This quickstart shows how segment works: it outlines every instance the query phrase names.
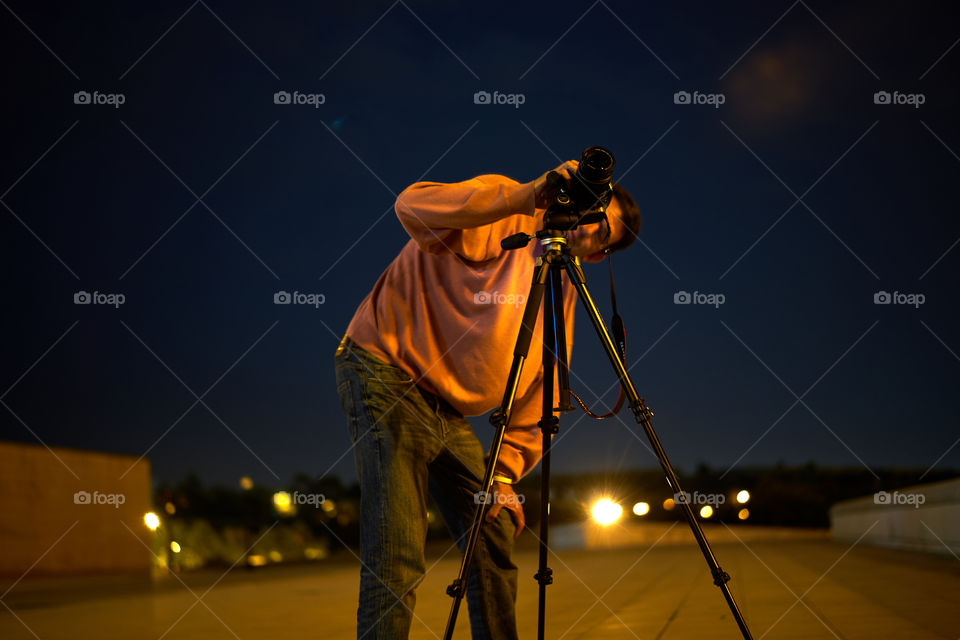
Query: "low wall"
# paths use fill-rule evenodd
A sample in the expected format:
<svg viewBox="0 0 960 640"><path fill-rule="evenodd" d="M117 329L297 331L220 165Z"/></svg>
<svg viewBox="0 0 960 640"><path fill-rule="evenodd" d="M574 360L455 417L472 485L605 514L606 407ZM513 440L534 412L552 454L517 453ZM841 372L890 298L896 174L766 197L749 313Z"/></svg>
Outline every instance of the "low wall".
<svg viewBox="0 0 960 640"><path fill-rule="evenodd" d="M19 443L0 442L0 569L0 576L16 579L28 571L30 576L108 572L150 572L152 557L149 549L151 532L145 526L143 517L151 508L150 466L148 461L128 456Z"/></svg>
<svg viewBox="0 0 960 640"><path fill-rule="evenodd" d="M960 478L941 482L917 485L836 503L830 510L831 531L834 539L851 543L859 539L862 544L934 553L960 554Z"/></svg>

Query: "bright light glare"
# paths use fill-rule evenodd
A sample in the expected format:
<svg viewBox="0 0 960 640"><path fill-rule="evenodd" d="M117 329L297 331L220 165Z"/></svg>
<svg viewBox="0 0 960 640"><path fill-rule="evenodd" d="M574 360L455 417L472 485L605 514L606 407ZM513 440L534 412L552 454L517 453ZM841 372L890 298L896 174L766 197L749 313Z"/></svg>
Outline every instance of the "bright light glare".
<svg viewBox="0 0 960 640"><path fill-rule="evenodd" d="M742 490L738 492L736 498L738 503L743 504L747 503L751 497L749 492L746 490Z"/></svg>
<svg viewBox="0 0 960 640"><path fill-rule="evenodd" d="M278 491L273 496L273 504L279 514L284 515L292 515L296 510L289 493L285 491Z"/></svg>
<svg viewBox="0 0 960 640"><path fill-rule="evenodd" d="M156 513L152 512L149 512L144 515L144 521L146 525L151 531L155 531L160 525L160 520Z"/></svg>
<svg viewBox="0 0 960 640"><path fill-rule="evenodd" d="M738 518L741 520L746 520L749 516L749 510L745 508L741 509L738 513Z"/></svg>
<svg viewBox="0 0 960 640"><path fill-rule="evenodd" d="M170 546L171 550L175 553L179 553L181 551L181 547L178 542L174 541L170 541Z"/></svg>
<svg viewBox="0 0 960 640"><path fill-rule="evenodd" d="M639 516L643 516L650 512L650 507L648 503L644 502L637 502L633 507L633 513Z"/></svg>
<svg viewBox="0 0 960 640"><path fill-rule="evenodd" d="M622 516L623 510L622 506L609 499L604 498L594 503L591 512L593 518L600 524L605 526L614 523Z"/></svg>
<svg viewBox="0 0 960 640"><path fill-rule="evenodd" d="M713 514L713 509L710 505L706 505L701 508L700 513L701 518L710 518Z"/></svg>

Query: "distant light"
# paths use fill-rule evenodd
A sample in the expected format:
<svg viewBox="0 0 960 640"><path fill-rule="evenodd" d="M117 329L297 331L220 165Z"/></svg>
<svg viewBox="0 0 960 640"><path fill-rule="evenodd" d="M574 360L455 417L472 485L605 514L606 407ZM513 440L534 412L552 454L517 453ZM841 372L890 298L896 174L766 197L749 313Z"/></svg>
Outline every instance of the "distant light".
<svg viewBox="0 0 960 640"><path fill-rule="evenodd" d="M155 531L160 526L160 522L159 518L155 512L149 512L144 515L144 521L146 525L151 531Z"/></svg>
<svg viewBox="0 0 960 640"><path fill-rule="evenodd" d="M706 505L701 508L700 513L701 518L710 518L713 514L713 509L710 505Z"/></svg>
<svg viewBox="0 0 960 640"><path fill-rule="evenodd" d="M181 551L181 547L178 542L174 541L170 541L170 546L171 550L175 553L179 553Z"/></svg>
<svg viewBox="0 0 960 640"><path fill-rule="evenodd" d="M663 503L663 508L668 511L673 510L675 507L675 503L674 499L670 498L667 498Z"/></svg>
<svg viewBox="0 0 960 640"><path fill-rule="evenodd" d="M742 508L738 513L738 518L741 520L746 520L749 516L749 510L745 508Z"/></svg>
<svg viewBox="0 0 960 640"><path fill-rule="evenodd" d="M650 512L650 507L648 503L644 502L637 502L633 507L633 513L639 516L643 516Z"/></svg>
<svg viewBox="0 0 960 640"><path fill-rule="evenodd" d="M336 510L336 506L333 500L326 499L320 503L320 507L325 513L330 513Z"/></svg>
<svg viewBox="0 0 960 640"><path fill-rule="evenodd" d="M746 490L742 490L737 493L736 499L738 503L743 504L747 503L751 497L749 492Z"/></svg>
<svg viewBox="0 0 960 640"><path fill-rule="evenodd" d="M174 515L176 511L176 509L174 503L167 501L164 506L164 509L168 515Z"/></svg>
<svg viewBox="0 0 960 640"><path fill-rule="evenodd" d="M240 478L240 485L242 489L246 490L250 490L254 485L252 479L248 476L244 476Z"/></svg>
<svg viewBox="0 0 960 640"><path fill-rule="evenodd" d="M304 549L304 555L306 559L314 560L322 558L326 555L323 549L316 547L308 547Z"/></svg>
<svg viewBox="0 0 960 640"><path fill-rule="evenodd" d="M271 550L268 554L270 561L277 563L282 562L283 558L282 554L276 550Z"/></svg>
<svg viewBox="0 0 960 640"><path fill-rule="evenodd" d="M295 512L295 507L293 504L290 494L285 491L280 491L273 494L273 503L276 510L280 515L293 515Z"/></svg>
<svg viewBox="0 0 960 640"><path fill-rule="evenodd" d="M262 555L251 555L247 557L247 564L254 567L264 566L267 562L267 558Z"/></svg>
<svg viewBox="0 0 960 640"><path fill-rule="evenodd" d="M600 524L605 526L613 523L621 518L623 511L622 506L609 499L604 498L595 502L591 510L592 517Z"/></svg>

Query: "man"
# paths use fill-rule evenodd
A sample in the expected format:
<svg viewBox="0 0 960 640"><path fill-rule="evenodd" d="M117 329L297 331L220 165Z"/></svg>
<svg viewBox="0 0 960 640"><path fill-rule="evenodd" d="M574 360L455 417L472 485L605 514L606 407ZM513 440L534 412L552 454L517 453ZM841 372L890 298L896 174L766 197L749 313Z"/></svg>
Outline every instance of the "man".
<svg viewBox="0 0 960 640"><path fill-rule="evenodd" d="M547 173L526 184L498 175L484 175L459 183L419 182L401 192L394 209L411 238L358 307L335 356L337 388L348 423L361 489L361 574L357 638L407 638L412 620L416 588L425 574L424 546L427 530L427 495L432 496L456 542L463 550L476 507L485 464L482 446L464 416L481 415L500 405L535 263L543 249L537 240L520 250L502 251L499 241L517 232L533 233L542 227ZM516 638L515 603L518 573L511 559L514 538L524 526L523 508L510 485L528 473L540 459L542 313L536 326L496 470L493 498L471 568L466 592L473 638ZM628 247L639 231L640 213L630 195L617 185L605 221L567 232L571 254L587 262L601 261L606 253ZM575 291L564 276L562 284L568 354L572 348ZM579 163L570 160L556 169L569 184Z"/></svg>

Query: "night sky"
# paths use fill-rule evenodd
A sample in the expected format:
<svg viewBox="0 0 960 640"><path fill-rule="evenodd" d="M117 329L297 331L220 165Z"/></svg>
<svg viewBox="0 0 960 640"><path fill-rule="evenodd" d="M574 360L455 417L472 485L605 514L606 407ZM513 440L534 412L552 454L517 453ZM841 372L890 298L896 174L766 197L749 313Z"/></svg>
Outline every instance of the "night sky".
<svg viewBox="0 0 960 640"><path fill-rule="evenodd" d="M683 469L806 463L875 468L960 468L958 274L960 270L960 128L957 121L960 18L947 3L676 3L668 7L613 0L591 3L443 2L283 3L41 4L7 0L0 11L3 80L0 232L3 289L0 439L148 456L156 481L177 481L192 469L208 482L231 484L248 474L259 484L281 485L297 472L355 480L349 437L335 390L332 355L358 303L408 238L391 210L397 193L419 179L453 182L492 172L527 182L592 145L606 145L617 155L616 179L632 192L645 216L640 241L614 259L632 379L655 413L654 424L673 463ZM553 471L623 470L657 464L626 409L618 421L592 422L572 413L562 418ZM599 410L616 398L615 379L580 308L573 352L573 389ZM585 269L599 308L609 320L608 268L602 263ZM277 291L324 294L322 306L274 305ZM124 295L123 305L74 304L79 291ZM676 293L723 294L723 305L674 304ZM523 95L523 105L474 103L477 91ZM323 104L274 104L279 91L323 96ZM471 420L485 443L493 432L485 417ZM76 104L75 93L86 92L104 104ZM874 304L877 292L891 293L892 304Z"/></svg>

